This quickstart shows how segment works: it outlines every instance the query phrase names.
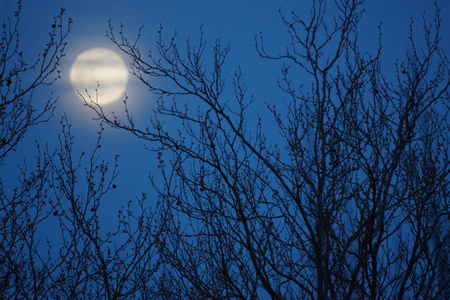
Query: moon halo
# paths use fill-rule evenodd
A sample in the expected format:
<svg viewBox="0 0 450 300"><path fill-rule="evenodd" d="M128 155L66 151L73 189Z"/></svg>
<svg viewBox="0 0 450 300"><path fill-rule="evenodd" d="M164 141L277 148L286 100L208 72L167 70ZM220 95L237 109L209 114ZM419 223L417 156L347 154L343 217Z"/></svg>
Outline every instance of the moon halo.
<svg viewBox="0 0 450 300"><path fill-rule="evenodd" d="M92 48L78 55L71 68L70 73L70 80L75 90L83 94L86 90L93 101L97 101L99 105L105 105L113 103L117 100L124 94L128 81L129 76L127 68L122 58L112 50L104 48ZM89 102L88 95L83 95Z"/></svg>

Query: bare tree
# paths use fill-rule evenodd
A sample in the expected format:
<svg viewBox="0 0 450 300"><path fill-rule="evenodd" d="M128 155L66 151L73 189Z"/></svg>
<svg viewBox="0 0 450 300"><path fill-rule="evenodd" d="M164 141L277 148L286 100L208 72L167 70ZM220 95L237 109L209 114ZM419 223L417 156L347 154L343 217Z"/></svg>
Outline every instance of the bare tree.
<svg viewBox="0 0 450 300"><path fill-rule="evenodd" d="M116 230L105 229L99 211L111 191L116 188L115 180L118 174L118 157L111 163L101 159L99 154L101 146L103 127L99 130L97 142L91 151L76 153L71 127L65 115L61 119L61 132L59 138L59 148L53 149L37 144L36 163L31 167L27 161L22 165L16 187L3 185L0 178L0 299L113 299L150 298L156 288L151 281L155 272L159 269L158 242L165 223L160 220L155 223L155 218L163 214L160 207L149 208L147 195L143 194L118 212ZM15 150L29 128L46 121L52 116L57 101L52 95L40 105L33 93L43 86L52 85L59 77L58 65L64 56L66 41L72 21L63 19L64 9L54 18L47 44L34 62L27 62L20 46L19 31L22 3L18 0L18 7L13 19L6 20L3 24L0 60L0 164L5 160L10 152Z"/></svg>
<svg viewBox="0 0 450 300"><path fill-rule="evenodd" d="M261 36L257 38L257 50L262 57L283 62L279 86L287 95L287 107L281 108L268 103L280 132L279 141L265 136L262 119L249 125L247 115L249 107L259 100L249 97L238 70L229 86L225 84L223 68L230 47L217 40L211 52L207 50L202 31L198 43L188 40L182 51L175 36L165 41L161 27L156 53L143 51L137 44L142 32L133 43L110 25L109 37L132 61L132 73L159 97L158 106L149 126L141 127L135 123L125 101L125 119L108 115L94 102L86 102L111 127L128 131L145 141L157 153L162 179L153 181L162 205L163 235L158 241L164 266L157 283L161 298L218 298L254 299L266 296L276 299L401 299L405 298L442 299L449 293L449 229L448 176L450 171L448 114L449 86L449 62L440 46L441 19L438 7L433 22L424 21L424 39L421 43L410 34L411 51L397 65L395 74L387 74L382 67L382 40L374 53L364 53L358 46L358 24L362 16L362 1L333 1L339 13L331 24L326 24L326 0L315 0L308 21L294 14L281 17L291 37L287 51L279 55L270 55Z"/></svg>
<svg viewBox="0 0 450 300"><path fill-rule="evenodd" d="M49 161L45 159L39 147L37 162L35 167L23 166L17 187L5 187L0 178L0 297L24 298L43 297L48 293L48 287L49 275L52 271L52 266L48 264L49 258L49 249L44 242L38 241L36 231L43 221L49 217L51 208L48 204L49 187L47 183L50 177L50 171ZM8 154L16 149L30 127L46 121L52 116L56 100L52 95L39 104L39 99L35 99L34 92L44 85L51 85L59 76L58 65L63 56L66 45L66 39L70 29L71 19L67 23L63 19L64 9L54 18L50 29L48 42L34 61L29 61L30 53L23 52L19 35L19 27L22 8L22 3L18 0L18 7L13 18L2 21L0 48L0 163L1 166Z"/></svg>
<svg viewBox="0 0 450 300"><path fill-rule="evenodd" d="M149 210L145 193L137 200L137 205L132 206L131 201L118 212L116 230L102 229L106 220L101 221L101 207L107 200L107 193L116 188L115 179L118 174L117 156L113 166L100 158L99 153L101 146L103 127L99 130L99 137L90 155L83 152L79 157L75 156L73 137L67 119L62 119L63 130L60 139L60 148L56 155L58 159L48 159L51 163L53 177L51 181L55 193L52 198L55 204L54 215L58 217L63 242L63 246L57 256L58 268L53 277L52 296L59 299L113 299L150 298L147 294L151 292L151 280L155 272L159 269L158 248L156 244L161 233L163 223L157 223L154 219L163 213L155 213L158 209Z"/></svg>
<svg viewBox="0 0 450 300"><path fill-rule="evenodd" d="M22 2L18 0L18 7L13 19L2 20L2 26L0 48L0 118L1 124L0 131L0 164L9 152L15 149L24 136L29 127L47 121L52 114L56 100L51 93L43 105L38 105L34 97L34 91L44 85L50 85L58 79L60 72L58 68L60 61L64 55L66 44L66 39L70 29L71 19L65 24L63 19L64 9L54 18L49 34L49 39L44 48L34 61L27 61L27 57L35 54L23 53L20 41L19 28L22 6Z"/></svg>
<svg viewBox="0 0 450 300"><path fill-rule="evenodd" d="M95 100L86 102L102 119L97 141L91 150L77 151L69 122L64 115L61 120L62 129L57 150L38 148L35 167L23 166L17 188L11 191L0 184L0 297L28 299L181 299L246 299L269 298L278 299L447 299L450 291L449 273L450 239L448 178L450 170L448 108L450 77L449 62L439 45L441 21L438 7L433 22L423 21L423 42L415 39L412 24L409 38L412 49L397 64L393 74L383 68L381 34L379 47L372 53L363 52L358 46L358 24L361 18L363 1L334 1L338 14L329 25L325 0L314 0L309 19L303 19L294 13L281 17L291 37L286 53L272 54L260 35L256 40L258 54L263 58L282 62L279 86L286 96L286 107L266 104L281 135L276 138L264 135L266 120L250 118L251 111L261 101L249 95L240 70L235 71L230 84L225 82L224 66L230 47L217 40L209 52L201 29L199 42L188 41L182 50L175 37L165 39L161 27L156 53L144 53L138 45L141 32L133 43L110 25L109 38L132 59L132 73L159 97L158 106L148 126L141 127L134 120L125 100L125 116L107 115ZM52 84L58 77L57 65L63 56L71 21L64 23L62 9L52 25L49 42L35 62L27 64L19 47L18 32L21 1L14 19L4 23L2 34L0 73L0 163L15 149L29 127L44 121L52 115L55 100L51 95L43 107L33 105L33 91L43 85ZM144 193L118 211L117 226L112 232L104 227L100 211L116 187L118 156L111 162L101 159L102 134L104 123L135 135L157 154L160 174L151 178L159 198L155 204ZM42 230L47 226L57 229L45 240ZM36 74L29 83L22 81L24 74Z"/></svg>
<svg viewBox="0 0 450 300"><path fill-rule="evenodd" d="M1 229L2 235L0 269L1 289L0 294L1 298L26 299L130 299L151 298L153 291L152 280L160 265L158 242L164 223L154 219L163 214L158 207L150 209L145 193L136 200L136 204L132 205L131 201L118 212L116 229L103 228L107 223L112 224L111 220L101 220L100 212L111 190L118 188L114 182L118 174L117 156L112 164L100 159L99 153L101 146L103 128L101 127L97 141L91 151L77 154L74 148L74 138L71 132L71 126L64 115L61 121L60 148L37 153L38 160L33 171L23 170L22 175L23 179L11 198L2 193ZM46 229L53 228L49 235L42 231Z"/></svg>

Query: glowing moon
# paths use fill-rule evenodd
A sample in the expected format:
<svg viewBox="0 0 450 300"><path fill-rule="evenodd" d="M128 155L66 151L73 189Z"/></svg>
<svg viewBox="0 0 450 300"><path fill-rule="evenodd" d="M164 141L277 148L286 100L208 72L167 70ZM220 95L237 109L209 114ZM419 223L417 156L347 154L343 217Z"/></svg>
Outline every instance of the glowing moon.
<svg viewBox="0 0 450 300"><path fill-rule="evenodd" d="M119 99L124 94L128 79L128 73L127 68L123 60L118 54L111 50L104 48L93 48L80 54L72 65L70 72L70 80L75 89L84 95L87 101L90 100L85 92L86 88L93 101L98 101L98 104L103 105L109 104ZM94 90L98 88L98 93Z"/></svg>

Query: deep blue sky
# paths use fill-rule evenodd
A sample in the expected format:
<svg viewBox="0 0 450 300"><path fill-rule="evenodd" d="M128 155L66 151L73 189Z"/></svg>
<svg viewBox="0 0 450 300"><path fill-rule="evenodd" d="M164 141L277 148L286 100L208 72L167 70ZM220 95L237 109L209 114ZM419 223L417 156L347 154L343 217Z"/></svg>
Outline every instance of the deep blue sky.
<svg viewBox="0 0 450 300"><path fill-rule="evenodd" d="M244 80L256 99L255 108L261 109L261 114L267 116L263 110L265 101L274 104L282 104L286 99L277 87L276 80L279 76L280 63L259 59L254 46L254 36L260 32L264 33L268 49L281 50L287 45L288 36L279 17L278 8L287 13L292 9L300 15L307 15L311 1L227 0L206 0L184 1L177 0L151 1L82 1L61 0L57 1L24 1L21 29L23 47L29 55L42 48L54 17L62 6L67 10L65 16L73 19L66 58L62 65L62 79L46 90L39 91L35 97L38 102L51 90L60 97L55 116L51 122L32 129L15 154L10 155L8 167L0 167L0 176L15 181L10 168L18 164L21 156L32 162L36 152L34 140L54 147L60 128L58 124L62 111L66 112L72 125L79 154L95 142L98 121L92 121L93 113L78 99L68 80L68 70L78 54L92 47L105 47L116 50L105 36L109 18L117 27L120 22L125 25L125 33L131 37L135 36L139 27L144 25L141 49L150 49L154 46L160 24L164 26L168 36L177 30L181 44L188 35L195 39L198 35L200 25L204 26L207 40L211 46L216 36L231 43L231 51L228 61L229 83L234 69L241 66ZM377 25L382 22L385 64L389 66L408 49L407 35L411 16L420 24L423 11L432 17L434 1L422 0L367 0L366 5L366 14L360 26L360 38L363 50L374 50L377 40ZM121 206L142 192L151 193L150 186L147 176L149 172L157 173L155 156L144 150L142 142L123 132L107 128L104 137L102 153L104 159L111 159L116 154L120 155L120 175L118 181L118 189L109 194L108 202L114 204L111 208ZM132 77L127 90L131 107L138 119L142 120L151 114L155 99ZM450 53L450 2L441 0L442 16L444 20L443 43L446 50ZM6 13L15 10L15 1L0 0L0 18L5 18ZM120 102L107 108L120 111ZM276 130L269 133L276 136Z"/></svg>

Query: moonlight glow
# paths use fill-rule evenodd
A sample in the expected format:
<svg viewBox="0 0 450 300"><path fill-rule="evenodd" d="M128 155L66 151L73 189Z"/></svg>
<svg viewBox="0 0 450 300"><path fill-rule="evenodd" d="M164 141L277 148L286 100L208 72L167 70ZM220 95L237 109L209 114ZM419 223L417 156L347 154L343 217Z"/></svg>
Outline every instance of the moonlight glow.
<svg viewBox="0 0 450 300"><path fill-rule="evenodd" d="M88 95L85 92L86 88L93 101L97 101L101 105L109 104L119 99L124 94L128 79L128 75L127 68L122 58L117 54L111 50L104 48L93 48L82 53L77 57L70 70L70 80L76 91L78 91L89 101ZM98 85L98 93L96 91Z"/></svg>

